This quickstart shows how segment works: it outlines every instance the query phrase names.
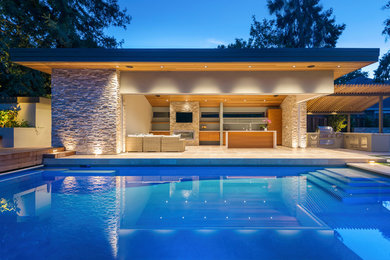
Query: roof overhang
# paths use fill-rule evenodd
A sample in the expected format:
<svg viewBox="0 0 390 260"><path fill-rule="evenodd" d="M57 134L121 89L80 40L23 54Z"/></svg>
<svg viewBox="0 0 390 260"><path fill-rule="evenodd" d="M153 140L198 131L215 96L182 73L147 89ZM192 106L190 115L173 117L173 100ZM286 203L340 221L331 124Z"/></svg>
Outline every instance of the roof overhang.
<svg viewBox="0 0 390 260"><path fill-rule="evenodd" d="M314 71L333 71L336 78L378 61L379 49L375 48L298 48L294 49L286 48L252 49L114 49L92 48L90 49L11 49L11 60L18 64L48 73L53 69L115 69L126 71Z"/></svg>
<svg viewBox="0 0 390 260"><path fill-rule="evenodd" d="M390 97L390 85L386 84L343 84L341 85L335 85L335 89L334 94L321 97L308 101L307 108L308 113L323 114L329 114L356 113L360 113L379 102L379 96L382 96L384 99Z"/></svg>

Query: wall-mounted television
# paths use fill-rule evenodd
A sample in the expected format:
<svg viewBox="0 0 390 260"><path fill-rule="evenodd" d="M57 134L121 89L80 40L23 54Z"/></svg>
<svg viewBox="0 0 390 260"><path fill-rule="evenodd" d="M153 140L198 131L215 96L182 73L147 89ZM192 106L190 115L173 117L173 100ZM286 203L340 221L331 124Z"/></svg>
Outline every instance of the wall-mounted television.
<svg viewBox="0 0 390 260"><path fill-rule="evenodd" d="M192 123L193 121L193 113L191 112L176 112L176 122L179 123Z"/></svg>

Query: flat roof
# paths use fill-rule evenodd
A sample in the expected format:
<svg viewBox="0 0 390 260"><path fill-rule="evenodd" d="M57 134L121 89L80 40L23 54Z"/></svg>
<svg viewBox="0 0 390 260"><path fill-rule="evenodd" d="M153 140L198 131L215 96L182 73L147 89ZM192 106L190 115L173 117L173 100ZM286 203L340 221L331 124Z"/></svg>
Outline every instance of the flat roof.
<svg viewBox="0 0 390 260"><path fill-rule="evenodd" d="M338 61L351 62L355 61L364 62L378 62L379 48L279 48L257 49L114 49L92 48L59 48L57 49L21 48L19 49L10 49L11 60L15 62L35 61L72 62L316 62L331 62Z"/></svg>
<svg viewBox="0 0 390 260"><path fill-rule="evenodd" d="M379 53L379 48L279 48L257 49L129 49L79 48L39 49L29 48L31 49L10 49L11 61L27 67L49 73L54 69L116 69L122 71L303 71L320 70L333 71L336 78L371 64L378 61Z"/></svg>

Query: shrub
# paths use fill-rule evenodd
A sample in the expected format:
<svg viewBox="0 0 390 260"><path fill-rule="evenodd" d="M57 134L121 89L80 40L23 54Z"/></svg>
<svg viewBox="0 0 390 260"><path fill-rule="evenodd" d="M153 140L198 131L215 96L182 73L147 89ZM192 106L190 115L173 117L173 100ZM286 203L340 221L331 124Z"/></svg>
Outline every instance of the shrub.
<svg viewBox="0 0 390 260"><path fill-rule="evenodd" d="M9 128L16 127L29 127L29 123L28 122L24 120L18 121L17 118L20 108L21 107L14 107L14 108L6 110L0 110L0 128L5 128L5 127Z"/></svg>
<svg viewBox="0 0 390 260"><path fill-rule="evenodd" d="M346 124L347 119L345 115L333 115L335 116L330 116L328 120L329 124L334 130L334 131L339 132L343 130L343 129L347 127L347 122Z"/></svg>

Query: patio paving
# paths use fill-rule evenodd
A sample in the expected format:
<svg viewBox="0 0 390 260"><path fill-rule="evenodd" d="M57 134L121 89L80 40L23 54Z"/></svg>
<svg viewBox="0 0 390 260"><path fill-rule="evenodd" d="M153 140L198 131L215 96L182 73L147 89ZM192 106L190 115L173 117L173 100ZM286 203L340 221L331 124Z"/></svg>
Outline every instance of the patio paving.
<svg viewBox="0 0 390 260"><path fill-rule="evenodd" d="M268 159L272 158L301 159L367 159L378 160L377 155L390 155L390 153L374 153L343 149L306 148L306 149L284 147L280 146L275 149L274 148L248 149L228 149L223 146L187 146L185 152L149 152L145 153L141 152L123 153L116 155L77 155L69 156L63 159L86 158L135 158L137 159L156 158L160 159L165 158L240 158L264 158Z"/></svg>

